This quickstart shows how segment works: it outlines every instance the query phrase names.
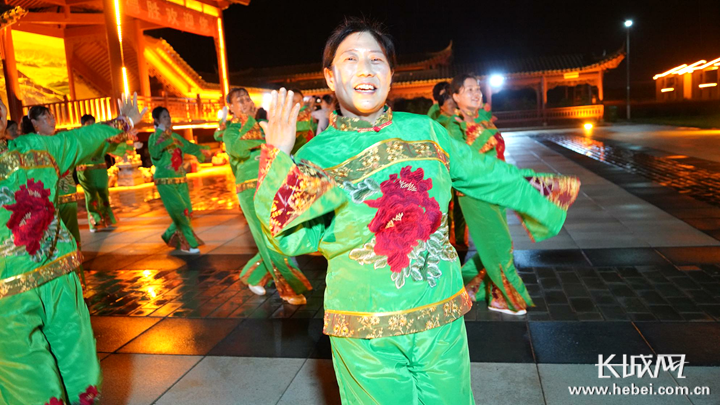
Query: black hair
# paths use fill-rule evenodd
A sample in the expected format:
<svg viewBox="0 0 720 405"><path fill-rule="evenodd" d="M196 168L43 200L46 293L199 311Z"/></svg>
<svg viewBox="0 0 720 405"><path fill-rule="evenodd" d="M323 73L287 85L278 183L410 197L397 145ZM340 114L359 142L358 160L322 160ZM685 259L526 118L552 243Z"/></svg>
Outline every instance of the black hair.
<svg viewBox="0 0 720 405"><path fill-rule="evenodd" d="M323 96L322 99L324 101L331 106L332 106L334 102L334 98L329 94L327 94Z"/></svg>
<svg viewBox="0 0 720 405"><path fill-rule="evenodd" d="M228 93L226 97L226 100L227 104L231 104L232 100L235 95L243 92L249 95L249 93L245 88L239 87L233 87Z"/></svg>
<svg viewBox="0 0 720 405"><path fill-rule="evenodd" d="M51 113L47 107L37 105L30 108L27 115L23 116L21 124L21 134L28 134L36 132L31 120L39 120L43 115Z"/></svg>
<svg viewBox="0 0 720 405"><path fill-rule="evenodd" d="M255 119L259 121L260 120L267 120L267 112L264 108L260 107L261 108L258 108L255 115Z"/></svg>
<svg viewBox="0 0 720 405"><path fill-rule="evenodd" d="M461 89L464 87L464 82L468 79L478 80L474 74L470 73L461 74L454 77L450 85L453 94L459 94Z"/></svg>
<svg viewBox="0 0 720 405"><path fill-rule="evenodd" d="M439 106L443 106L446 101L451 98L450 89L450 83L446 82L438 82L434 87L432 92L433 96L433 99L437 102Z"/></svg>
<svg viewBox="0 0 720 405"><path fill-rule="evenodd" d="M305 97L304 96L301 90L296 88L290 88L289 91L291 91L295 94L299 94L301 97Z"/></svg>
<svg viewBox="0 0 720 405"><path fill-rule="evenodd" d="M339 46L346 38L352 34L360 32L366 32L371 34L378 43L383 51L388 61L391 70L395 70L396 60L395 46L390 35L385 32L385 28L379 23L355 17L347 18L347 19L336 28L326 42L323 54L323 68L331 68L336 53Z"/></svg>
<svg viewBox="0 0 720 405"><path fill-rule="evenodd" d="M17 122L16 122L12 120L8 120L6 125L6 129L9 128L14 125L17 126Z"/></svg>
<svg viewBox="0 0 720 405"><path fill-rule="evenodd" d="M95 122L96 121L94 116L89 114L86 114L82 116L80 122L81 120L81 125L85 125L87 122L91 121Z"/></svg>
<svg viewBox="0 0 720 405"><path fill-rule="evenodd" d="M162 113L166 111L169 115L169 111L167 108L160 106L156 107L152 111L151 115L153 119L156 125Z"/></svg>

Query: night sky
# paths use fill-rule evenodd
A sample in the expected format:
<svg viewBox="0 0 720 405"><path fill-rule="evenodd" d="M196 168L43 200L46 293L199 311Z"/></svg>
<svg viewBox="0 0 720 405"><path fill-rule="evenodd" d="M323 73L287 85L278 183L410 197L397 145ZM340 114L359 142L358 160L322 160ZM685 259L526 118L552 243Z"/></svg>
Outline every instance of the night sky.
<svg viewBox="0 0 720 405"><path fill-rule="evenodd" d="M453 0L431 1L391 0L340 1L312 0L253 0L249 6L233 5L224 11L229 70L234 71L252 68L320 62L325 39L344 16L366 16L385 23L396 40L398 55L442 50L452 39L455 59L459 63L543 55L557 55L578 53L601 55L604 51L611 53L619 49L625 41L624 19L631 18L635 23L631 32L631 54L632 80L637 87L655 88L651 76L680 64L720 57L720 0L610 0L600 1L578 0L573 1L533 0ZM199 72L217 72L215 49L211 39L172 30L156 30L149 34L165 38ZM625 78L625 63L607 76L606 88L622 88Z"/></svg>

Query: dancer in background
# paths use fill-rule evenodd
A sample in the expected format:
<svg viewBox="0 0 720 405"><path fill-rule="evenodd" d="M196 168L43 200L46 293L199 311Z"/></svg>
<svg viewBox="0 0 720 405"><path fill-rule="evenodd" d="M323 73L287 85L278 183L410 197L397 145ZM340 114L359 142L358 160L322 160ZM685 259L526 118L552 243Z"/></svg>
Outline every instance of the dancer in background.
<svg viewBox="0 0 720 405"><path fill-rule="evenodd" d="M140 122L145 111L138 112L136 102L125 100L120 105L121 116L107 125L95 125L72 130L53 136L27 134L9 142L0 151L0 238L3 242L0 248L0 331L0 397L7 405L50 404L94 404L100 393L101 372L89 315L78 277L73 271L82 263L82 256L74 239L59 217L56 185L61 174L69 171L82 161L134 137L131 130L134 122ZM0 100L0 129L4 129L7 110Z"/></svg>
<svg viewBox="0 0 720 405"><path fill-rule="evenodd" d="M348 19L330 37L325 46L323 62L325 78L340 107L331 117L330 126L290 158L296 139L296 121L301 105L293 103L293 93L272 92L266 141L262 148L255 207L265 234L274 249L290 256L320 251L328 260L325 296L324 332L330 335L334 366L343 403L434 404L472 404L470 362L463 316L472 306L461 276L457 255L448 240L447 209L453 187L474 198L513 208L525 218L528 231L538 240L558 234L580 187L578 179L559 176L526 179L518 168L479 154L448 135L446 129L426 116L393 112L386 104L396 60L393 42L380 29L361 20Z"/></svg>
<svg viewBox="0 0 720 405"><path fill-rule="evenodd" d="M205 244L194 233L191 223L192 206L183 162L185 153L196 156L200 162L204 162L209 148L197 145L188 141L172 131L172 121L168 110L164 107L157 107L151 111L156 130L150 137L148 146L153 164L155 168L154 180L163 203L172 220L171 224L161 237L168 246L193 254L200 254L199 245Z"/></svg>
<svg viewBox="0 0 720 405"><path fill-rule="evenodd" d="M329 123L329 119L330 115L334 109L334 101L332 96L326 93L321 99L320 104L321 108L312 112L311 115L317 122L316 135L322 132L328 127Z"/></svg>
<svg viewBox="0 0 720 405"><path fill-rule="evenodd" d="M263 236L260 224L255 212L253 201L256 188L259 165L260 148L265 142L265 136L262 128L255 118L255 106L246 89L242 88L232 88L226 97L228 106L223 112L226 117L228 107L233 119L229 122L221 121L220 129L215 133L215 139L224 143L236 181L236 189L239 203L259 252L242 269L240 279L254 294L265 295L265 286L270 280L274 281L280 297L285 301L293 305L304 305L307 301L303 293L313 288L302 272L291 264L287 257L269 249Z"/></svg>
<svg viewBox="0 0 720 405"><path fill-rule="evenodd" d="M308 102L304 102L304 98L302 92L296 89L294 91L294 102L299 104L303 107L301 107L297 122L297 129L296 127L298 141L295 146L293 153L297 151L314 137L317 125L313 119L312 115L314 103L314 99L308 100Z"/></svg>
<svg viewBox="0 0 720 405"><path fill-rule="evenodd" d="M450 83L446 82L438 82L433 89L433 98L435 102L428 111L427 115L444 126L454 119L456 112L456 105L452 97L450 89ZM454 191L449 214L451 242L458 248L467 248L467 227L458 200L458 192Z"/></svg>
<svg viewBox="0 0 720 405"><path fill-rule="evenodd" d="M5 132L4 139L7 140L11 140L15 139L20 135L19 130L17 122L10 120L8 120L7 125Z"/></svg>
<svg viewBox="0 0 720 405"><path fill-rule="evenodd" d="M512 315L525 315L527 306L533 306L532 300L514 265L512 241L507 221L506 211L504 207L462 193L459 197L459 204L478 253L464 263L462 269L463 278L473 292L477 290L474 298L478 300L488 300L488 309ZM465 74L454 78L451 85L452 98L457 105L459 111L455 119L447 120L444 124L451 136L469 145L475 154L486 156L504 161L505 142L492 121L492 115L488 104L483 105L481 88L475 75ZM533 176L533 172L526 169L528 176Z"/></svg>
<svg viewBox="0 0 720 405"><path fill-rule="evenodd" d="M76 167L78 180L84 191L89 228L90 232L96 232L99 225L106 227L110 227L117 222L110 205L107 166L105 159L105 155L98 155L93 157L85 163ZM96 119L91 115L84 115L81 119L81 126L93 125ZM127 148L118 148L117 154L124 154Z"/></svg>

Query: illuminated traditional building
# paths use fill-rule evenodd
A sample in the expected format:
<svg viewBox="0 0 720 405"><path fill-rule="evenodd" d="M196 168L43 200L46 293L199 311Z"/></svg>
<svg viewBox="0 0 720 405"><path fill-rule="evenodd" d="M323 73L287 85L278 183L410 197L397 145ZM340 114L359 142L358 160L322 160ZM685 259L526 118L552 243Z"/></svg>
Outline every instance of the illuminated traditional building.
<svg viewBox="0 0 720 405"><path fill-rule="evenodd" d="M222 10L233 4L249 5L249 0L6 0L10 6L18 6L29 11L14 26L2 30L2 48L6 98L12 118L17 120L33 104L47 105L55 115L60 129L78 126L82 114L92 114L101 121L116 114L115 98L123 94L139 93L141 105L151 108L161 105L169 109L178 129L191 129L216 125L216 115L228 90L227 65ZM215 39L220 84L206 83L174 50L166 41L145 35L145 30L171 28ZM151 89L151 76L160 82L162 91ZM261 90L253 89L251 96L261 101Z"/></svg>
<svg viewBox="0 0 720 405"><path fill-rule="evenodd" d="M527 90L533 93L532 109L500 111L493 108L500 124L519 125L567 119L602 119L604 111L602 102L604 98L603 77L605 71L616 68L625 56L622 50L610 55L597 58L583 55L555 56L484 62L475 64L452 64L452 42L448 47L438 52L415 55L401 55L398 59L390 95L391 100L422 98L431 99L433 86L440 81L450 81L456 73L475 73L483 84L485 100L490 102L502 92ZM320 64L302 65L255 69L230 74L231 81L263 87L283 85L300 89L306 94L320 95L329 93ZM568 93L566 105L548 103L548 94L561 87Z"/></svg>
<svg viewBox="0 0 720 405"><path fill-rule="evenodd" d="M701 60L691 64L683 64L653 77L656 83L656 100L661 101L702 100L716 100L720 99L720 79L718 74L718 70L720 66L720 57L710 61Z"/></svg>

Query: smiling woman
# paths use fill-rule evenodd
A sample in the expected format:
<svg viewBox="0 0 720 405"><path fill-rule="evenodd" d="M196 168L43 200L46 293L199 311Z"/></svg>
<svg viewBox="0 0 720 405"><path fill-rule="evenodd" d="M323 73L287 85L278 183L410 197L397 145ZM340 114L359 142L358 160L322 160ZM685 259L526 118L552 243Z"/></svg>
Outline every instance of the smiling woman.
<svg viewBox="0 0 720 405"><path fill-rule="evenodd" d="M326 283L324 332L330 336L335 370L343 403L438 404L474 404L470 383L470 364L463 316L472 305L463 283L457 254L449 242L447 213L453 187L476 199L511 208L520 213L530 234L538 241L557 234L580 187L577 179L550 176L539 181L525 179L518 168L472 151L466 143L451 138L444 128L426 116L393 112L385 104L391 85L395 58L393 42L378 26L359 20L347 20L328 38L324 55L325 76L338 101L340 109L331 115L329 127L291 156L300 104L293 105L292 92L273 92L266 138L261 154L255 208L270 247L289 256L319 251L329 260Z"/></svg>

